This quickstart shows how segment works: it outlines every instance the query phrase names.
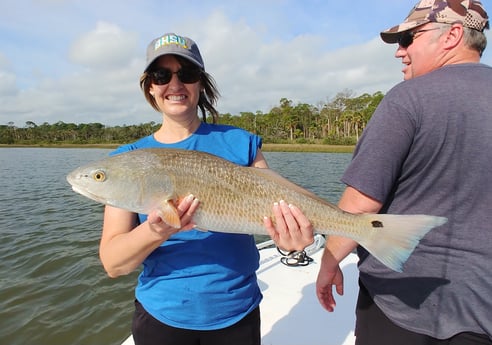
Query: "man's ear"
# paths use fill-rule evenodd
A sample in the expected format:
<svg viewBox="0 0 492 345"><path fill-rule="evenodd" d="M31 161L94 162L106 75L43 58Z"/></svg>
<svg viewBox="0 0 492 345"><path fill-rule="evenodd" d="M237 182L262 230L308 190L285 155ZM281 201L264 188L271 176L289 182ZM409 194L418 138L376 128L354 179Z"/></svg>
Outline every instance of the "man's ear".
<svg viewBox="0 0 492 345"><path fill-rule="evenodd" d="M446 47L446 48L450 49L455 47L460 43L463 38L464 34L464 29L462 25L460 24L453 24L449 30L445 33L446 37L444 43Z"/></svg>

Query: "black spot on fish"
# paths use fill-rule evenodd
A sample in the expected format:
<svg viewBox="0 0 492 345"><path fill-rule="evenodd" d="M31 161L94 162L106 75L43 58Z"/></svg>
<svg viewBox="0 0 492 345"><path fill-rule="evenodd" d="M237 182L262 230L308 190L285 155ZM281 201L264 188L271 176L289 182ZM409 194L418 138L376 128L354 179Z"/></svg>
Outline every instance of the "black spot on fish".
<svg viewBox="0 0 492 345"><path fill-rule="evenodd" d="M376 221L378 220L374 221L371 222L373 227L376 228L380 228L384 227L382 222L380 221Z"/></svg>

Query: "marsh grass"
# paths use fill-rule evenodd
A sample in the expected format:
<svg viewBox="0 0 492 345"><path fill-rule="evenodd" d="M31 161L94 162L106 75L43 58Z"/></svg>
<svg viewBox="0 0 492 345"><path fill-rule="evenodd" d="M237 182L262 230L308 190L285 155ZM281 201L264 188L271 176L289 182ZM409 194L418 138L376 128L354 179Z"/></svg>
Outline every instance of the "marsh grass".
<svg viewBox="0 0 492 345"><path fill-rule="evenodd" d="M310 152L333 153L352 153L354 149L354 146L336 145L312 144L272 144L264 143L261 151L270 152Z"/></svg>
<svg viewBox="0 0 492 345"><path fill-rule="evenodd" d="M335 145L313 144L282 144L264 143L261 151L268 152L299 152L338 153L352 153L354 149L354 146L346 145ZM36 144L34 145L0 145L0 148L27 147L61 148L94 148L113 149L117 148L120 144Z"/></svg>

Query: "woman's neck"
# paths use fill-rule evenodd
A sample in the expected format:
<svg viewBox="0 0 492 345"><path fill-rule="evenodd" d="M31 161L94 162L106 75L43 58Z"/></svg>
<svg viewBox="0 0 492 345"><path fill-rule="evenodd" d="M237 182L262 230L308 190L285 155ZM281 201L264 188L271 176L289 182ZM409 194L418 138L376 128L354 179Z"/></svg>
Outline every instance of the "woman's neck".
<svg viewBox="0 0 492 345"><path fill-rule="evenodd" d="M187 138L193 134L199 127L201 123L200 119L196 116L189 118L181 120L177 120L164 116L163 122L161 127L154 134L154 138L158 141L164 143L174 143L179 142Z"/></svg>

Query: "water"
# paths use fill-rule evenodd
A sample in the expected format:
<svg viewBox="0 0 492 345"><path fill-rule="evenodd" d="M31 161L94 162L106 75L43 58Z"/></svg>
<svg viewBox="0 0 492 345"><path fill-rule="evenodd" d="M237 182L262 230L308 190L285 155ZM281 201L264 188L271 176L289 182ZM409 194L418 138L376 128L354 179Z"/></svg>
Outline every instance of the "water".
<svg viewBox="0 0 492 345"><path fill-rule="evenodd" d="M133 305L133 293L137 272L115 279L107 278L98 259L98 244L101 230L103 206L72 192L64 176L76 167L90 161L106 157L110 150L98 149L1 148L0 153L0 230L2 237L0 245L0 344L5 345L16 345L99 344L118 345L129 336ZM350 159L350 154L302 153L288 153L266 152L265 155L270 166L284 176L332 202L337 202L343 187L339 179Z"/></svg>

